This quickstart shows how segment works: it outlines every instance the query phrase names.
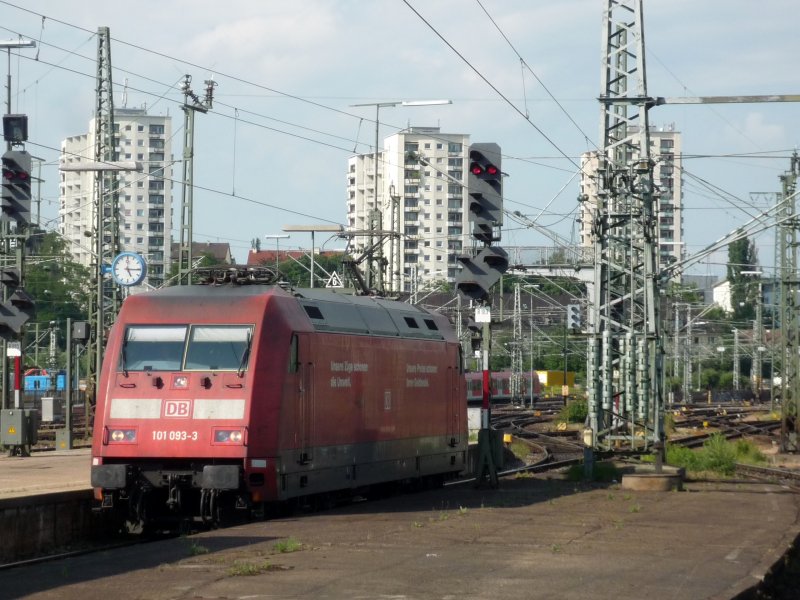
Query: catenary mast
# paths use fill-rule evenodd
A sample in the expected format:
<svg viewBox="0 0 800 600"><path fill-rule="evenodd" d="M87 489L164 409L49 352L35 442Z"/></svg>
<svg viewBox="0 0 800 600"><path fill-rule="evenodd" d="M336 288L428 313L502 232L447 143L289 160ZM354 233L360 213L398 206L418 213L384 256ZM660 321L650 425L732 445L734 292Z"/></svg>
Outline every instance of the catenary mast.
<svg viewBox="0 0 800 600"><path fill-rule="evenodd" d="M593 237L596 255L594 297L587 362L589 413L593 447L606 448L619 442L634 444L643 438L645 444L660 440L660 337L657 305L657 220L653 178L653 163L649 155L648 109L653 102L647 96L641 0L607 0L603 21L603 52L601 106L601 130L602 148L596 177L599 191L593 224Z"/></svg>

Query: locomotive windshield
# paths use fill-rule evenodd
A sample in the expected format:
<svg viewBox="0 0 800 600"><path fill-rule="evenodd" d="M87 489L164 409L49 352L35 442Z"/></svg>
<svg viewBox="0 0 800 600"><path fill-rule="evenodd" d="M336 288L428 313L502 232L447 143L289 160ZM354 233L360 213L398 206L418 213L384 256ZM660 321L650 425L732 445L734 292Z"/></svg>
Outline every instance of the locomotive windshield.
<svg viewBox="0 0 800 600"><path fill-rule="evenodd" d="M120 359L120 369L124 371L234 370L243 371L247 365L253 328L249 325L186 325L180 326L170 325L168 326L131 326L127 327Z"/></svg>

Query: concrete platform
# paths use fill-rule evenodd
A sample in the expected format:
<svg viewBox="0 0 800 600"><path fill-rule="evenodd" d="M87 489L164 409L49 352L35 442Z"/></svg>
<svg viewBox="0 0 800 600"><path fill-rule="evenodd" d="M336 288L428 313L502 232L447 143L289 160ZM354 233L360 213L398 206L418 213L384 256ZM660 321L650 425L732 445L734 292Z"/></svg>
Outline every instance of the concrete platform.
<svg viewBox="0 0 800 600"><path fill-rule="evenodd" d="M636 492L622 490L618 484L599 486L529 477L502 480L500 490L476 490L466 485L358 504L330 511L256 523L34 566L0 571L1 596L12 598L193 598L446 599L495 600L499 598L615 599L668 598L675 600L730 599L758 582L800 532L800 495L790 488L762 483L722 482L686 482L683 492ZM281 553L275 542L296 540L298 551Z"/></svg>
<svg viewBox="0 0 800 600"><path fill-rule="evenodd" d="M0 500L8 498L16 498L49 493L91 489L90 481L91 451L88 447L80 449L36 452L29 457L10 457L5 454L0 455Z"/></svg>

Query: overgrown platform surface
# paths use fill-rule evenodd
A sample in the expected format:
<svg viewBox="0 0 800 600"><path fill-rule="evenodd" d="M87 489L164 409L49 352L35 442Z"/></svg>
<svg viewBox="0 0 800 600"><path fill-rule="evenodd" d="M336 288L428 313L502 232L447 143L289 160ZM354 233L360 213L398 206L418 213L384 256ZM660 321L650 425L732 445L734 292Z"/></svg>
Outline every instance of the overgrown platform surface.
<svg viewBox="0 0 800 600"><path fill-rule="evenodd" d="M615 484L591 485L530 477L502 481L497 491L462 486L347 506L334 510L263 522L48 564L0 573L0 586L6 597L49 598L232 598L249 596L283 598L486 598L632 599L669 597L673 599L732 598L756 583L783 554L799 531L800 495L785 487L761 483L689 482L684 492L624 492Z"/></svg>

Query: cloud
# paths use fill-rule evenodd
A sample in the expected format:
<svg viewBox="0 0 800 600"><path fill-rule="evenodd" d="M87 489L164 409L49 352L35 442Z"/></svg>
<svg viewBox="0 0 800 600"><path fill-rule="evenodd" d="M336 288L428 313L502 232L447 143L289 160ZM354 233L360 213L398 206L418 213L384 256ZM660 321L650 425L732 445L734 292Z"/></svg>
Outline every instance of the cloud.
<svg viewBox="0 0 800 600"><path fill-rule="evenodd" d="M759 150L776 150L785 148L790 145L787 139L787 131L784 125L770 120L763 111L748 111L744 117L732 122L725 128L724 135L729 144L734 147L741 147L744 139L751 151L753 146Z"/></svg>

